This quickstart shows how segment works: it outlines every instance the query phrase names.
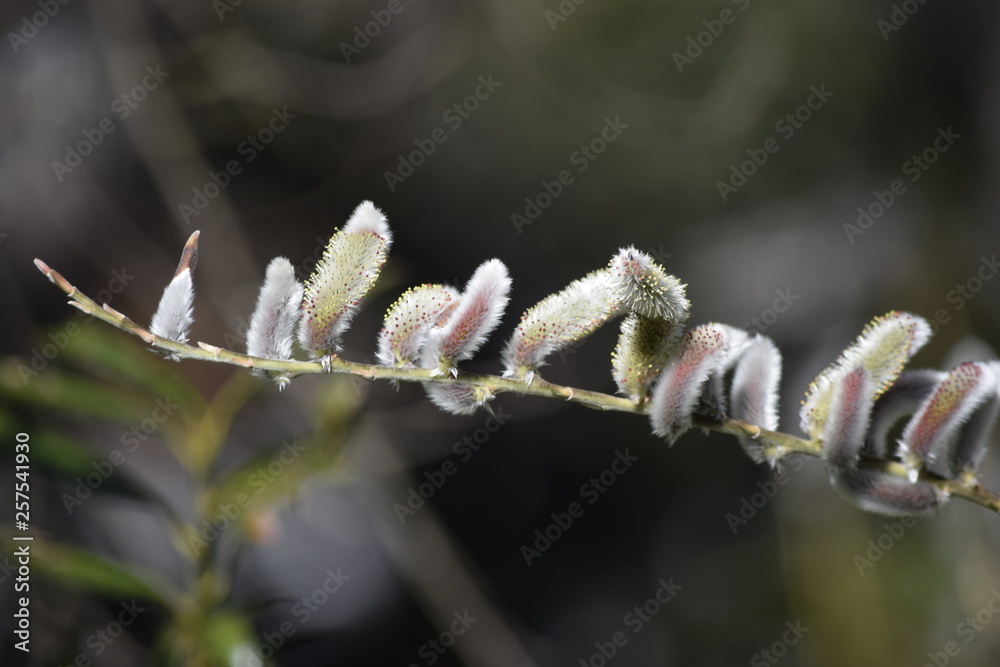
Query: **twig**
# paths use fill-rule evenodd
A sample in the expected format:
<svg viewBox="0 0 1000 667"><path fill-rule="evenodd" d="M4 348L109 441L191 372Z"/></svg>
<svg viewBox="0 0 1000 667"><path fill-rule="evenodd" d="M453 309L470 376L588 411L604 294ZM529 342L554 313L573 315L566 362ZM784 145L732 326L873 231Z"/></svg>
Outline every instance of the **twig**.
<svg viewBox="0 0 1000 667"><path fill-rule="evenodd" d="M477 374L460 371L457 375L435 375L433 370L410 367L393 367L347 361L334 354L317 361L282 360L258 358L204 343L189 345L157 336L108 306L100 306L68 282L64 277L37 258L35 264L41 272L69 296L71 305L135 336L178 359L191 359L237 365L245 368L273 371L291 378L302 375L332 373L349 374L369 379L441 383L463 383L487 389L494 395L504 392L558 398L595 409L646 414L646 406L626 398L595 391L554 384L535 375L531 382L487 374ZM767 460L775 462L791 454L802 454L817 457L822 455L820 443L735 420L717 420L704 416L694 415L693 425L706 430L751 438L762 447ZM957 480L945 479L927 471L922 471L918 481L930 483L949 496L959 497L1000 513L1000 496L988 490L973 478ZM908 478L908 469L899 461L868 462L863 465L900 478Z"/></svg>

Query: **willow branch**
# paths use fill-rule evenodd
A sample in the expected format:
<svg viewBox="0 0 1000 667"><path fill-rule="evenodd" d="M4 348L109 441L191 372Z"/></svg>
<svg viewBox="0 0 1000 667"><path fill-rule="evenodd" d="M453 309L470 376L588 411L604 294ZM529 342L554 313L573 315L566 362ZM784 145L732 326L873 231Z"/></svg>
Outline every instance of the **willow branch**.
<svg viewBox="0 0 1000 667"><path fill-rule="evenodd" d="M369 379L441 383L463 383L487 389L492 394L506 393L557 398L594 409L646 415L646 406L626 398L595 391L556 384L545 380L536 374L530 383L520 379L460 371L456 376L435 374L433 370L410 367L394 367L348 361L334 354L317 361L283 360L254 357L201 342L191 345L157 336L109 306L97 304L42 261L37 259L33 262L44 275L70 297L71 305L136 337L176 359L189 359L236 365L244 368L273 372L290 378L303 375L335 373L347 374ZM692 425L705 430L751 438L762 447L767 460L776 462L791 454L822 457L821 443L735 420L717 420L706 416L694 415ZM974 479L950 480L922 470L918 480L933 485L949 496L958 497L1000 513L1000 496L987 489ZM899 461L862 461L862 466L906 479L909 471Z"/></svg>

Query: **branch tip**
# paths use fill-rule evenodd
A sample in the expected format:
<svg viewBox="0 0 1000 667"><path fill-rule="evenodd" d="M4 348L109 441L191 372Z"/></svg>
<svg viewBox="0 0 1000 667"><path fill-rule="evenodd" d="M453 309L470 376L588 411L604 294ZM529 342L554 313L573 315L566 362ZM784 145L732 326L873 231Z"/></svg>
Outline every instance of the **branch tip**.
<svg viewBox="0 0 1000 667"><path fill-rule="evenodd" d="M40 259L37 258L33 260L36 266L51 282L55 284L67 294L71 296L76 293L76 288L67 281L61 274L50 267Z"/></svg>
<svg viewBox="0 0 1000 667"><path fill-rule="evenodd" d="M185 244L176 270L174 276L179 275L184 269L190 269L193 273L196 267L198 258L198 242L200 235L200 231L195 230L191 235Z"/></svg>

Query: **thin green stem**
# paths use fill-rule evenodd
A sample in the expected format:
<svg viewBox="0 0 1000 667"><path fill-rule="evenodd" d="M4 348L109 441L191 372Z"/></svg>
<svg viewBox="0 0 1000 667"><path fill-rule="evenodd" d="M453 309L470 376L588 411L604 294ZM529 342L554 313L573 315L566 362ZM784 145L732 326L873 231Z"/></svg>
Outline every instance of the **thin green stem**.
<svg viewBox="0 0 1000 667"><path fill-rule="evenodd" d="M35 259L38 269L69 296L71 305L135 336L176 359L191 359L228 364L265 371L290 378L308 374L342 373L370 379L443 383L463 383L486 389L494 395L504 392L561 399L595 409L641 414L647 414L646 406L618 396L551 383L536 375L532 381L486 374L459 372L456 376L436 375L434 371L412 367L391 367L347 361L335 355L316 361L282 360L253 357L200 342L195 346L163 338L155 335L108 306L100 306L40 260ZM716 420L695 414L692 425L711 431L751 438L761 446L767 459L773 463L790 454L802 454L817 457L822 456L821 444L785 433L767 430L751 424L734 420ZM1000 513L1000 497L984 487L974 478L957 480L945 479L924 470L918 480L934 485L948 495L962 498ZM897 461L868 462L864 465L901 478L909 478L907 468Z"/></svg>

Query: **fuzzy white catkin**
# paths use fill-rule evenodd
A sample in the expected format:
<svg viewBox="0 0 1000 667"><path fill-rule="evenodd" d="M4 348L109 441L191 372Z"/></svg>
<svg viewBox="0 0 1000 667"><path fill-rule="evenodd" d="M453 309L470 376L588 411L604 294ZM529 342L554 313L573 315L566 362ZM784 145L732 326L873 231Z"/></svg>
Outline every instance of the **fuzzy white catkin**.
<svg viewBox="0 0 1000 667"><path fill-rule="evenodd" d="M378 236L385 240L387 245L391 244L393 239L386 216L370 200L365 200L356 207L348 221L341 231L346 234L357 233L370 233Z"/></svg>
<svg viewBox="0 0 1000 667"><path fill-rule="evenodd" d="M736 362L730 392L730 413L732 418L752 424L768 430L778 430L778 410L782 360L780 352L770 339L759 334L751 339L745 350ZM754 440L746 436L740 436L739 440L744 449L755 461L762 462L764 458L762 447Z"/></svg>
<svg viewBox="0 0 1000 667"><path fill-rule="evenodd" d="M503 350L502 357L506 377L523 377L529 382L537 369L543 366L547 357L583 339L611 318L621 313L620 303L613 294L609 271L603 268L571 283L561 291L550 295L527 310Z"/></svg>
<svg viewBox="0 0 1000 667"><path fill-rule="evenodd" d="M345 227L333 234L316 269L307 282L304 292L298 338L301 346L317 358L338 351L341 336L348 328L364 297L374 284L386 259L392 239L385 216L367 200L357 207Z"/></svg>
<svg viewBox="0 0 1000 667"><path fill-rule="evenodd" d="M277 257L271 261L267 268L264 282L261 287L255 309L252 315L247 335L247 352L250 356L283 360L290 359L292 355L295 328L299 315L299 310L303 294L303 286L295 278L294 269L289 260L283 257Z"/></svg>
<svg viewBox="0 0 1000 667"><path fill-rule="evenodd" d="M461 415L468 415L472 414L491 397L485 390L464 382L455 382L444 384L428 382L423 383L428 398L439 408L452 414Z"/></svg>
<svg viewBox="0 0 1000 667"><path fill-rule="evenodd" d="M674 322L666 320L654 319L631 313L623 320L618 341L612 354L612 376L618 388L618 392L639 405L647 398L652 385L669 361L684 333L684 322Z"/></svg>
<svg viewBox="0 0 1000 667"><path fill-rule="evenodd" d="M183 343L187 342L189 333L194 320L193 313L194 290L191 270L187 268L181 271L173 278L164 291L151 322L150 331L156 335L171 340Z"/></svg>
<svg viewBox="0 0 1000 667"><path fill-rule="evenodd" d="M732 417L769 430L778 430L778 404L782 363L781 353L769 338L759 335L753 338L736 364L730 394L730 400Z"/></svg>
<svg viewBox="0 0 1000 667"><path fill-rule="evenodd" d="M675 277L669 274L647 254L631 246L620 250L612 259L609 265L612 283L618 298L628 310L644 317L675 322L680 322L687 319L690 304L685 294L685 286Z"/></svg>

